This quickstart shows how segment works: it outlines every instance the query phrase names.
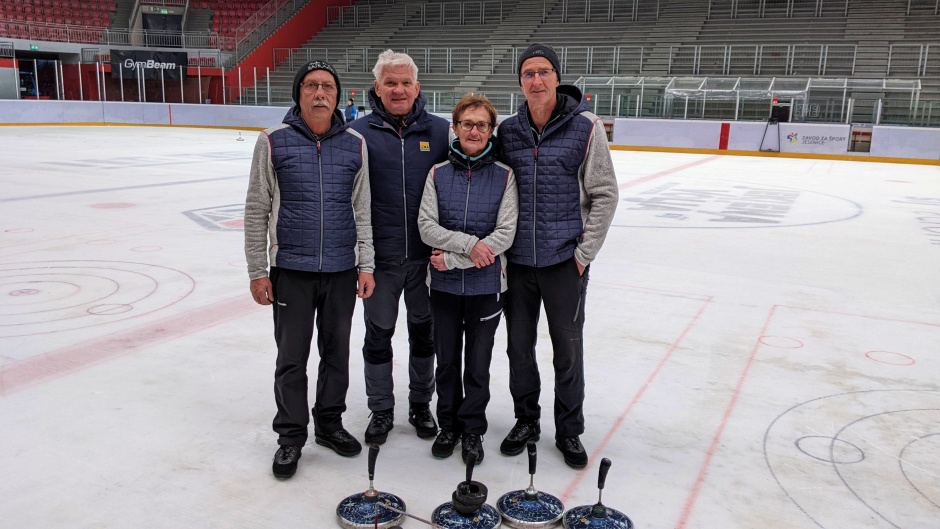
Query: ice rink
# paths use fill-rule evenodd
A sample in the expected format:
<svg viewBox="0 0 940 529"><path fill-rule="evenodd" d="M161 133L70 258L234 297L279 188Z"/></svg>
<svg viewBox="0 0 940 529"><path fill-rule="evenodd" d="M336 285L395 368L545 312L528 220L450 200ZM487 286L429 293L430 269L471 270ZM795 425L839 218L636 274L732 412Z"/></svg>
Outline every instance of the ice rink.
<svg viewBox="0 0 940 529"><path fill-rule="evenodd" d="M597 468L602 456L612 460L603 503L628 515L639 529L940 528L940 166L840 161L614 151L622 202L604 247L591 268L586 310L587 432L581 437L592 461L582 472L567 468L552 441L551 348L543 318L539 346L543 416L536 486L573 507L597 501ZM271 311L251 301L243 249L242 214L250 158L257 132L216 129L125 127L0 127L0 528L338 528L334 512L340 500L367 487L366 454L344 459L309 440L294 478L278 482L270 472L277 437L272 430L274 350ZM407 423L407 355L396 362L397 423L378 459L375 487L400 496L414 515L427 519L465 477L459 453L440 461ZM473 475L489 487L491 506L501 494L528 486L527 459L500 455L498 445L513 423L503 327L494 352L485 459ZM358 306L352 330L351 381L344 424L360 441L368 421L360 350L364 328ZM403 320L394 341L398 352L408 351ZM406 518L407 529L427 526Z"/></svg>

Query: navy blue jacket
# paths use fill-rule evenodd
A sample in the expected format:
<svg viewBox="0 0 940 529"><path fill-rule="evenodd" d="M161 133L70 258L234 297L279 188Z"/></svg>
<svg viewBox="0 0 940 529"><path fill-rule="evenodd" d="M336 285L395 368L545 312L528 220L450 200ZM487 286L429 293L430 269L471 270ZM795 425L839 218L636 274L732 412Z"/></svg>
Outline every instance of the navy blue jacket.
<svg viewBox="0 0 940 529"><path fill-rule="evenodd" d="M527 105L523 103L515 114L501 123L498 133L502 147L502 160L512 168L516 175L519 193L519 214L518 227L513 244L506 254L510 262L529 266L546 267L572 258L584 229L584 222L580 205L581 185L579 174L586 155L595 120L581 114L589 109L577 89L569 86L559 86L557 96L558 100L553 116L540 134L530 124Z"/></svg>
<svg viewBox="0 0 940 529"><path fill-rule="evenodd" d="M367 117L355 120L348 125L365 137L369 154L369 169L372 198L372 224L376 262L404 264L410 261L428 261L431 249L421 240L417 225L418 212L427 174L434 165L447 160L449 123L445 119L429 114L424 109L427 98L419 92L414 108L401 125L386 111L374 90L370 90L369 101L372 111Z"/></svg>

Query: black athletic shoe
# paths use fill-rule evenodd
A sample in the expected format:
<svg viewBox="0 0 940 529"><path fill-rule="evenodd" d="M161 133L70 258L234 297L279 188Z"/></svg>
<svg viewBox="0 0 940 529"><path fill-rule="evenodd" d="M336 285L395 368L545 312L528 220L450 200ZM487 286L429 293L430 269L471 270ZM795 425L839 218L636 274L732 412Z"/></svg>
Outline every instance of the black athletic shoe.
<svg viewBox="0 0 940 529"><path fill-rule="evenodd" d="M531 421L519 419L501 444L500 449L501 453L508 456L518 455L523 451L530 440L535 441L539 441L540 428L538 420Z"/></svg>
<svg viewBox="0 0 940 529"><path fill-rule="evenodd" d="M372 412L370 420L365 432L365 442L368 444L382 444L386 442L388 434L394 427L394 408L386 410Z"/></svg>
<svg viewBox="0 0 940 529"><path fill-rule="evenodd" d="M565 463L569 466L576 469L584 468L588 462L588 456L583 446L580 441L578 436L571 436L573 437L556 438L556 447L560 450L564 457Z"/></svg>
<svg viewBox="0 0 940 529"><path fill-rule="evenodd" d="M438 433L438 428L432 414L428 403L410 403L409 410L409 417L408 422L415 427L418 437L423 439L432 438Z"/></svg>
<svg viewBox="0 0 940 529"><path fill-rule="evenodd" d="M348 457L354 456L360 453L362 448L360 443L347 431L343 428L329 434L315 433L315 442L320 445L333 449L337 454Z"/></svg>
<svg viewBox="0 0 940 529"><path fill-rule="evenodd" d="M272 470L275 477L281 479L286 479L291 477L295 474L301 454L301 447L293 445L282 445L275 453L272 466Z"/></svg>
<svg viewBox="0 0 940 529"><path fill-rule="evenodd" d="M432 446L431 452L434 457L443 459L448 457L452 454L457 443L460 442L461 437L458 433L445 429L441 429L436 438Z"/></svg>
<svg viewBox="0 0 940 529"><path fill-rule="evenodd" d="M484 452L482 442L482 436L478 434L464 434L462 437L462 449L461 454L465 465L468 461L470 452L476 452L477 456L476 465L478 465L484 460Z"/></svg>

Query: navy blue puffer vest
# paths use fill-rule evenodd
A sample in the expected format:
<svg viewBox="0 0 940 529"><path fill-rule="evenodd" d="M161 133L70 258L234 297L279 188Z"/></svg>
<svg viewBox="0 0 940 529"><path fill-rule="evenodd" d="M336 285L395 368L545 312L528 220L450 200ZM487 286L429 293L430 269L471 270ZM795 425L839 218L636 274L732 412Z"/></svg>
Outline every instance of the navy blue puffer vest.
<svg viewBox="0 0 940 529"><path fill-rule="evenodd" d="M450 152L449 163L436 168L434 175L434 182L438 197L439 224L446 229L466 233L483 239L495 230L500 206L508 181L509 171L495 163L495 156L491 153L475 161L470 161L460 153ZM457 295L472 295L493 294L501 292L501 261L497 259L491 264L482 268L455 269L441 272L431 267L431 289Z"/></svg>
<svg viewBox="0 0 940 529"><path fill-rule="evenodd" d="M362 139L345 131L342 115L337 111L334 115L331 130L319 139L310 132L300 117L289 112L283 121L291 126L276 131L270 135L273 167L276 172L280 194L277 228L278 249L275 266L296 270L316 272L337 272L353 268L356 263L357 234L352 201L354 178L362 166Z"/></svg>
<svg viewBox="0 0 940 529"><path fill-rule="evenodd" d="M580 188L579 171L586 155L589 139L594 126L593 121L579 114L587 109L579 90L564 86L558 89L558 106L554 117L538 136L529 125L528 106L524 103L515 115L508 118L500 125L498 133L502 145L503 161L515 171L519 193L519 218L517 232L512 246L507 252L509 262L538 267L550 266L572 258L579 238L583 232L583 222L580 206Z"/></svg>

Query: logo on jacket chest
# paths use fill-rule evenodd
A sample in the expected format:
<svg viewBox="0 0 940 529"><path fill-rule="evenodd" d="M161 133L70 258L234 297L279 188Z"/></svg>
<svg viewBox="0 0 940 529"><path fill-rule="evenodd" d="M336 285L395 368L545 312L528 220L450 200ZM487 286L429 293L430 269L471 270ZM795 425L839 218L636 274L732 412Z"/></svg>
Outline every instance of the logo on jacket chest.
<svg viewBox="0 0 940 529"><path fill-rule="evenodd" d="M429 152L430 150L430 142L426 141L421 141L419 144L420 151L425 152Z"/></svg>

